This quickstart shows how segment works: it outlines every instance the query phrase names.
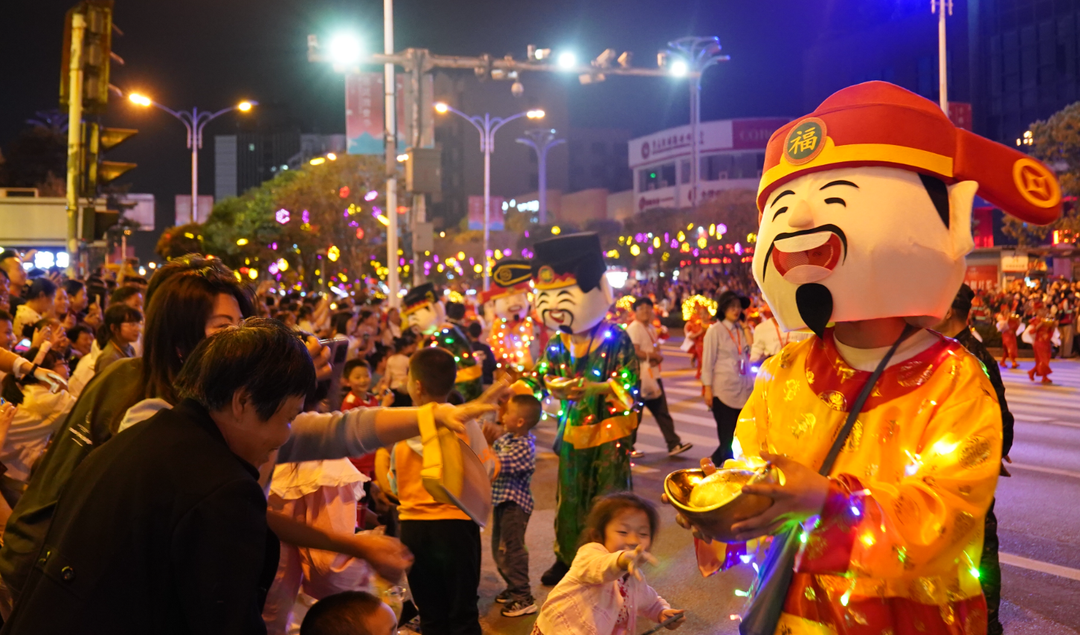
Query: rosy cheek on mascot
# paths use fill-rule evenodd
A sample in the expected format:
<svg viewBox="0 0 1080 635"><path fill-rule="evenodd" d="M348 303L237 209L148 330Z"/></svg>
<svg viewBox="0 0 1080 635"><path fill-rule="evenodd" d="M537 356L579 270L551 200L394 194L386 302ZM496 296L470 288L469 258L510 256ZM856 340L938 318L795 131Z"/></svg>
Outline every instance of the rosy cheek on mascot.
<svg viewBox="0 0 1080 635"><path fill-rule="evenodd" d="M888 83L872 82L840 90L814 112L779 129L770 140L758 196L760 227L752 271L783 330L810 329L816 336L787 346L764 364L738 422L732 467L772 463L785 474L784 484L748 488L773 500L760 515L741 519L731 528L738 541L774 535L740 629L744 635L851 633L986 633L987 613L978 578L984 517L994 495L1001 456L1001 414L993 390L979 362L958 343L925 329L943 318L964 278L965 256L972 248L971 209L975 193L1024 221L1045 225L1060 215L1061 195L1056 178L1044 165L1019 152L955 127L934 103ZM712 543L713 549L699 548L699 564L706 575L750 557L744 543Z"/></svg>
<svg viewBox="0 0 1080 635"><path fill-rule="evenodd" d="M481 300L490 329L489 342L500 369L531 370L534 362L529 347L536 335L536 326L529 314L530 306L528 295L531 290L531 264L524 260L504 259L497 262L491 272L491 289L483 293Z"/></svg>
<svg viewBox="0 0 1080 635"><path fill-rule="evenodd" d="M544 240L535 244L532 266L536 310L547 328L554 332L534 370L514 385L514 391L531 393L542 399L547 394L560 401L556 452L559 456L558 497L555 524L557 562L542 578L544 584L556 584L572 563L588 512L595 496L631 488L628 436L637 428L640 406L638 401L640 386L639 365L634 345L623 329L604 320L613 300L599 238L595 233L579 233Z"/></svg>

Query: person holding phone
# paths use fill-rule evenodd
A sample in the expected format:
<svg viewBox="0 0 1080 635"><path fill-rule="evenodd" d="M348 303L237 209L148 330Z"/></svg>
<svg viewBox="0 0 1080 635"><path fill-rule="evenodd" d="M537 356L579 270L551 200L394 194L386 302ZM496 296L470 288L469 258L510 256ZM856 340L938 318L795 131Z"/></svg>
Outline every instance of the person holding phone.
<svg viewBox="0 0 1080 635"><path fill-rule="evenodd" d="M714 465L722 465L725 460L732 458L732 443L740 411L747 401L753 389L753 377L750 371L749 354L754 339L741 312L749 306L749 300L729 290L722 293L717 300L717 315L723 318L709 327L703 340L701 379L705 404L711 411L717 426L719 446L712 456Z"/></svg>

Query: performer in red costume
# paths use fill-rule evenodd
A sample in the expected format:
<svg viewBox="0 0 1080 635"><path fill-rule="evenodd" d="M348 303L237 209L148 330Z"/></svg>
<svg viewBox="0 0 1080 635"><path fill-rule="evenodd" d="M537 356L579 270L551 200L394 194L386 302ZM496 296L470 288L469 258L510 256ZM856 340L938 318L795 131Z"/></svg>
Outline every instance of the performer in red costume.
<svg viewBox="0 0 1080 635"><path fill-rule="evenodd" d="M743 635L986 634L987 610L978 579L984 517L994 495L1001 457L1002 423L995 393L979 361L958 343L926 329L942 320L963 280L966 254L974 247L969 226L975 193L1025 222L1048 224L1061 214L1061 190L1050 169L1020 152L955 127L934 103L894 85L871 82L839 90L812 113L779 129L769 141L757 202L761 215L752 272L783 330L809 328L816 336L787 346L764 363L736 428L735 459L725 467L758 467L770 462L784 474L781 483L745 485L741 491L772 498L771 507L730 527L737 542L775 536L740 629ZM706 572L739 563L745 542L698 550L700 567ZM696 534L709 540L708 530L696 525ZM871 384L871 371L882 370L881 377ZM830 468L818 473L831 453Z"/></svg>
<svg viewBox="0 0 1080 635"><path fill-rule="evenodd" d="M1050 360L1052 356L1052 340L1056 326L1056 322L1048 317L1047 309L1041 308L1029 327L1032 332L1033 347L1035 360L1035 366L1028 374L1032 382L1037 375L1042 377L1041 383L1046 384L1053 383L1048 376L1053 372L1050 368Z"/></svg>
<svg viewBox="0 0 1080 635"><path fill-rule="evenodd" d="M1018 345L1017 338L1017 332L1021 325L1021 321L1020 316L1009 310L999 315L996 327L1001 334L1003 350L1002 357L1000 364L1001 368L1007 368L1007 360L1012 359L1012 369L1018 369L1017 356Z"/></svg>

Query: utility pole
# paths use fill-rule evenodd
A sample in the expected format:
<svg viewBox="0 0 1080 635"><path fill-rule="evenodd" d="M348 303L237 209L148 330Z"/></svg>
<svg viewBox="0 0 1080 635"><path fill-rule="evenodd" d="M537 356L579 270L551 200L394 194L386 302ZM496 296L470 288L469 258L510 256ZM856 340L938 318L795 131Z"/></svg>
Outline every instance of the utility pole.
<svg viewBox="0 0 1080 635"><path fill-rule="evenodd" d="M78 225L79 181L82 166L81 152L83 81L82 58L86 21L85 14L75 10L71 15L70 56L68 74L69 87L68 100L69 117L68 124L68 153L66 189L67 233L67 249L73 263L77 261L78 247Z"/></svg>
<svg viewBox="0 0 1080 635"><path fill-rule="evenodd" d="M533 148L537 155L538 161L538 219L540 225L545 225L547 221L546 192L547 187L546 172L546 156L548 151L555 146L566 142L566 139L555 139L556 129L541 129L530 129L525 132L526 138L520 138L515 141Z"/></svg>
<svg viewBox="0 0 1080 635"><path fill-rule="evenodd" d="M932 0L932 13L936 12L938 16L938 33L939 73L939 93L940 107L947 117L949 115L947 73L946 34L946 10L951 16L953 7L953 0Z"/></svg>
<svg viewBox="0 0 1080 635"><path fill-rule="evenodd" d="M387 216L390 222L387 227L387 280L389 307L399 307L399 277L397 193L396 166L397 149L395 64L388 61L384 65L385 115L385 127L384 136L385 148ZM384 51L387 56L392 56L394 52L393 11L393 0L384 0Z"/></svg>

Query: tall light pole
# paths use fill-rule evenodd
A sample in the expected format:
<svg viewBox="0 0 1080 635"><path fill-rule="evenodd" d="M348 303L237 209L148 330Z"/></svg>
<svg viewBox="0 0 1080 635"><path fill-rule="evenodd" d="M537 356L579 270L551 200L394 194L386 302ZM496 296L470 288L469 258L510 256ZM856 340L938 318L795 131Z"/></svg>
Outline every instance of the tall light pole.
<svg viewBox="0 0 1080 635"><path fill-rule="evenodd" d="M539 223L542 225L546 224L546 191L547 187L546 176L546 154L552 147L566 142L566 139L555 139L556 129L532 129L525 132L526 138L517 138L516 142L532 147L538 156L538 185Z"/></svg>
<svg viewBox="0 0 1080 635"><path fill-rule="evenodd" d="M700 160L699 136L700 116L700 99L701 77L704 71L711 66L721 61L728 61L729 56L720 54L721 47L717 36L707 37L687 36L669 43L668 50L675 58L671 63L671 73L677 76L689 76L691 141L691 184L690 197L691 207L696 207L698 203L698 191ZM676 183L680 180L677 170Z"/></svg>
<svg viewBox="0 0 1080 635"><path fill-rule="evenodd" d="M932 13L938 13L938 33L939 73L939 93L940 107L947 116L949 116L947 76L946 39L946 11L952 16L953 4L952 0L932 0Z"/></svg>
<svg viewBox="0 0 1080 635"><path fill-rule="evenodd" d="M259 102L251 101L243 101L233 106L214 112L204 111L194 108L190 111L176 111L156 102L145 96L135 93L128 95L130 101L138 105L145 107L153 106L168 113L183 123L187 131L187 147L192 150L191 199L191 222L198 222L198 152L202 145L203 130L207 123L220 116L233 111L249 112Z"/></svg>
<svg viewBox="0 0 1080 635"><path fill-rule="evenodd" d="M390 307L399 307L399 277L397 193L396 173L397 169L396 85L394 63L384 64L384 91L385 95L384 112L385 129L384 134L387 215L390 221L387 227L387 282ZM394 52L393 0L384 0L384 53L391 56Z"/></svg>
<svg viewBox="0 0 1080 635"><path fill-rule="evenodd" d="M451 112L470 122L480 133L480 144L481 150L484 154L484 214L483 263L483 290L488 291L490 284L490 271L488 265L490 222L490 158L494 148L494 135L502 126L511 121L524 117L532 119L541 119L546 115L542 109L534 109L516 114L506 118L491 117L488 112L482 116L470 116L442 102L438 102L434 105L436 112L443 114L447 112Z"/></svg>

